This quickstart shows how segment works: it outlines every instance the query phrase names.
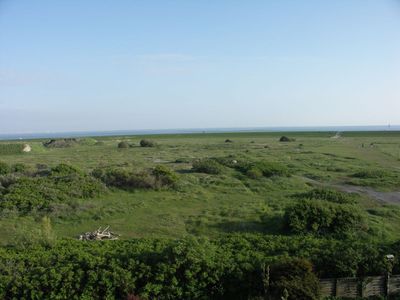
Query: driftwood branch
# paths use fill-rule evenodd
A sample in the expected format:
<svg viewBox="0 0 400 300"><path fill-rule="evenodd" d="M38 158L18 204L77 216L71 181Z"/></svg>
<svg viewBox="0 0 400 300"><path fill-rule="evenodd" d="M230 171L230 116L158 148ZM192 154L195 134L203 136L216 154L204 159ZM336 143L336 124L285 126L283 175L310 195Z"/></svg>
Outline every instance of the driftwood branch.
<svg viewBox="0 0 400 300"><path fill-rule="evenodd" d="M92 232L87 232L79 236L79 240L115 240L119 238L119 235L109 230L109 227L111 226L107 226L104 230L100 229L102 228L100 227L96 230Z"/></svg>

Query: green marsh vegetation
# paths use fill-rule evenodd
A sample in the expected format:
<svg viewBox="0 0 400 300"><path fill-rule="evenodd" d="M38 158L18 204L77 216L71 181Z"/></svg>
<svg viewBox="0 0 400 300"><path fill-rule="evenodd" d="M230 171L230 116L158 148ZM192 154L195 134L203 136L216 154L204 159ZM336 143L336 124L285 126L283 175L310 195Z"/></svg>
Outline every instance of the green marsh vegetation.
<svg viewBox="0 0 400 300"><path fill-rule="evenodd" d="M26 142L33 148L29 153L9 152L0 155L0 225L4 232L0 237L0 292L0 298L42 298L46 295L64 295L60 298L98 297L122 299L129 295L149 299L206 299L259 299L267 293L278 298L287 292L289 299L318 299L317 277L378 275L385 271L384 255L388 253L400 254L400 203L380 201L361 191L366 187L383 194L400 190L400 163L397 154L400 137L398 132L343 133L339 139L331 132L238 133L135 136L125 137L108 137L58 141L34 140ZM78 234L107 225L121 235L121 240L89 243L74 240ZM359 187L361 192L349 193L344 190L348 185ZM287 137L293 142L280 142L281 135ZM143 140L150 141L152 146L141 145ZM396 263L394 270L399 273L400 266Z"/></svg>

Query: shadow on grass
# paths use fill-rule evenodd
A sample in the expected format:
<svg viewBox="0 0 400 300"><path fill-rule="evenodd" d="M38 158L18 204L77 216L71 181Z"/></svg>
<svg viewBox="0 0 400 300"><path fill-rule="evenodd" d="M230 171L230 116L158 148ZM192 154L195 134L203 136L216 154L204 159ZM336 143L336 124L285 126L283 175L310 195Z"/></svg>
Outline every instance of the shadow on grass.
<svg viewBox="0 0 400 300"><path fill-rule="evenodd" d="M269 216L264 218L260 221L232 221L222 222L215 225L210 226L224 232L229 233L239 232L244 233L253 233L276 234L284 234L283 221L282 216Z"/></svg>
<svg viewBox="0 0 400 300"><path fill-rule="evenodd" d="M197 173L191 169L180 169L175 171L178 173L181 174L190 174Z"/></svg>

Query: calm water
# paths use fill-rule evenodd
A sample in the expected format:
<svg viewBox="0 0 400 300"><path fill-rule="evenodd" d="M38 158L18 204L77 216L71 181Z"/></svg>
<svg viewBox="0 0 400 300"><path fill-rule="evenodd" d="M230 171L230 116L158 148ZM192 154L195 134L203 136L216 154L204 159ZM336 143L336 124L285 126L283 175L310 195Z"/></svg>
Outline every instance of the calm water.
<svg viewBox="0 0 400 300"><path fill-rule="evenodd" d="M305 131L385 131L389 130L394 131L400 130L400 125L393 126L337 126L315 127L258 127L236 128L207 128L185 129L140 130L127 130L105 131L91 131L69 132L58 132L36 133L10 134L0 134L0 140L22 140L26 139L49 138L83 137L92 136L107 136L130 135L166 134L200 133L236 132L256 132Z"/></svg>

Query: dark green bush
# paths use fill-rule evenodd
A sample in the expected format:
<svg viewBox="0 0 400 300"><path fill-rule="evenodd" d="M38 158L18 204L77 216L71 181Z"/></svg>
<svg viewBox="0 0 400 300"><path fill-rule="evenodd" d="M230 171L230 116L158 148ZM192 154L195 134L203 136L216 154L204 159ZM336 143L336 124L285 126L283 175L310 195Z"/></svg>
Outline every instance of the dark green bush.
<svg viewBox="0 0 400 300"><path fill-rule="evenodd" d="M222 173L223 169L223 166L215 160L214 159L204 158L205 159L200 159L193 162L192 166L192 170L195 172L210 174L214 174L214 175Z"/></svg>
<svg viewBox="0 0 400 300"><path fill-rule="evenodd" d="M261 173L263 177L282 176L289 176L290 174L288 169L284 166L278 163L265 161L252 162L248 162L244 161L246 162L239 162L236 167L236 169L246 175L250 175L250 177L254 177L254 173L255 174L259 175Z"/></svg>
<svg viewBox="0 0 400 300"><path fill-rule="evenodd" d="M211 158L216 161L220 164L227 167L231 168L235 168L238 164L238 161L242 161L243 160L235 157L236 156L230 155L226 157L223 157Z"/></svg>
<svg viewBox="0 0 400 300"><path fill-rule="evenodd" d="M74 146L80 143L79 142L77 139L73 138L65 138L63 139L52 139L45 142L43 142L43 146L47 148L66 148Z"/></svg>
<svg viewBox="0 0 400 300"><path fill-rule="evenodd" d="M288 296L287 300L316 300L320 299L320 290L319 281L316 275L314 274L312 264L306 259L295 258L293 259L288 259L276 262L270 266L270 287L271 293L274 299L280 299L286 292Z"/></svg>
<svg viewBox="0 0 400 300"><path fill-rule="evenodd" d="M137 173L123 169L119 168L105 168L101 169L97 169L92 172L93 176L99 179L104 182L108 186L115 187L128 190L133 189L151 189L156 187L155 178L147 172L143 172Z"/></svg>
<svg viewBox="0 0 400 300"><path fill-rule="evenodd" d="M13 172L22 173L26 172L28 169L28 168L25 164L21 163L17 163L12 166L12 170Z"/></svg>
<svg viewBox="0 0 400 300"><path fill-rule="evenodd" d="M100 168L96 169L91 173L94 177L99 179L107 185L111 187L115 187L127 190L138 189L155 189L163 187L172 187L176 184L177 180L177 176L172 170L167 167L163 166L157 166L151 171L145 171L135 172L132 170L128 170L121 168Z"/></svg>
<svg viewBox="0 0 400 300"><path fill-rule="evenodd" d="M342 192L331 189L323 188L315 188L310 191L302 193L296 194L295 197L302 199L308 199L323 200L336 203L345 204L353 204L357 202L356 199L356 195Z"/></svg>
<svg viewBox="0 0 400 300"><path fill-rule="evenodd" d="M127 148L129 148L130 147L129 143L125 141L122 141L118 143L118 148L122 149Z"/></svg>
<svg viewBox="0 0 400 300"><path fill-rule="evenodd" d="M4 175L9 173L11 172L11 168L10 167L7 163L0 161L0 175Z"/></svg>
<svg viewBox="0 0 400 300"><path fill-rule="evenodd" d="M288 136L280 136L282 137L278 140L281 142L290 142L295 141L295 139L287 137Z"/></svg>
<svg viewBox="0 0 400 300"><path fill-rule="evenodd" d="M284 216L286 228L293 233L305 233L328 234L341 234L348 233L360 228L364 222L363 217L359 210L353 205L331 203L323 201L313 200L301 200L287 209Z"/></svg>
<svg viewBox="0 0 400 300"><path fill-rule="evenodd" d="M252 179L258 179L264 176L263 175L263 174L261 170L257 168L251 168L246 171L246 176L247 176Z"/></svg>
<svg viewBox="0 0 400 300"><path fill-rule="evenodd" d="M178 177L176 173L171 169L166 166L162 165L157 165L152 171L152 175L155 176L156 181L158 186L162 187L163 186L175 186L178 180Z"/></svg>
<svg viewBox="0 0 400 300"><path fill-rule="evenodd" d="M140 142L140 146L143 147L155 147L156 145L157 144L153 141L148 139L142 139Z"/></svg>
<svg viewBox="0 0 400 300"><path fill-rule="evenodd" d="M11 185L15 183L19 179L13 174L8 174L6 175L0 175L0 186L4 188L8 188Z"/></svg>
<svg viewBox="0 0 400 300"><path fill-rule="evenodd" d="M85 174L81 171L69 165L61 164L48 171L41 173L41 176L31 177L21 177L17 179L11 184L9 184L3 194L3 198L0 204L0 209L9 208L16 208L22 212L28 212L34 209L48 209L53 202L65 201L72 198L91 198L97 196L105 191L105 187L98 181L94 178Z"/></svg>
<svg viewBox="0 0 400 300"><path fill-rule="evenodd" d="M312 237L235 234L211 241L199 238L186 238L182 240L173 240L137 239L88 243L74 240L57 241L52 245L33 245L28 248L0 248L0 299L36 299L51 298L88 299L125 299L129 293L145 299L266 299L265 290L266 285L268 294L281 297L284 289L288 291L289 299L314 299L319 290L309 262L295 257L308 258L315 266L315 273L323 277L349 276L373 274L379 275L384 269L383 256L390 251L398 252L398 243L392 246L384 247L379 243L361 238L344 238L340 240L318 238ZM265 267L271 265L269 275L269 286L265 284Z"/></svg>

